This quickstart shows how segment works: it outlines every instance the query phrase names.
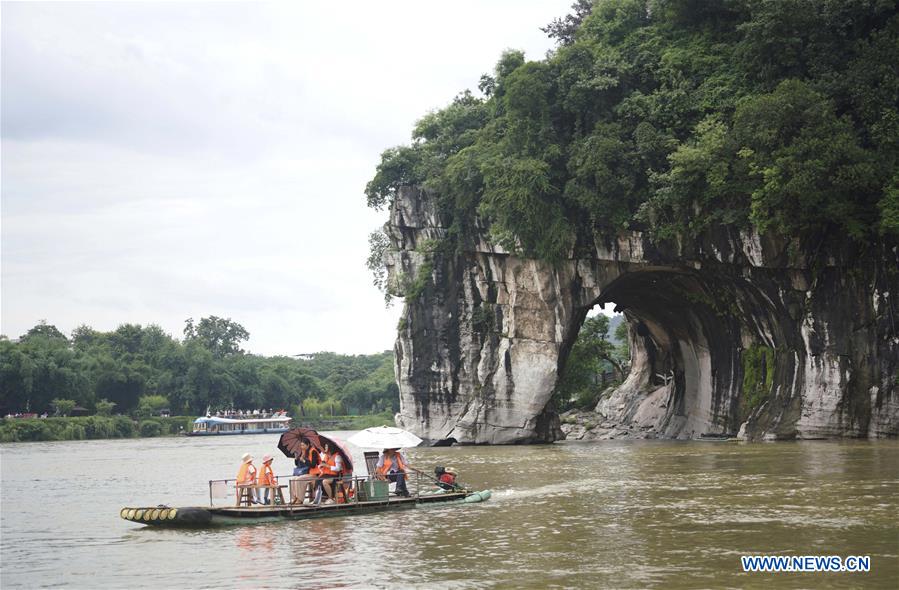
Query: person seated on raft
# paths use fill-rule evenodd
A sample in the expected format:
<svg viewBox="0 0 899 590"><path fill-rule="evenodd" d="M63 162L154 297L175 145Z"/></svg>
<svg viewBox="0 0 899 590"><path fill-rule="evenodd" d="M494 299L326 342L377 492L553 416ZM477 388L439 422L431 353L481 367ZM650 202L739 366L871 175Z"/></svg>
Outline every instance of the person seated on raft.
<svg viewBox="0 0 899 590"><path fill-rule="evenodd" d="M248 453L244 453L241 459L242 462L236 478L237 500L239 505L241 494L241 486L253 486L256 481L256 468L252 465L253 457ZM254 489L250 489L248 493L250 503L257 503Z"/></svg>
<svg viewBox="0 0 899 590"><path fill-rule="evenodd" d="M270 486L277 486L277 479L274 474L271 465L273 461L273 457L270 455L265 455L263 458L263 467L259 470L256 484L259 486L266 486L264 497L263 504L268 504L271 490Z"/></svg>
<svg viewBox="0 0 899 590"><path fill-rule="evenodd" d="M444 490L453 490L457 488L456 483L457 471L451 467L447 467L437 474L439 477L437 485Z"/></svg>
<svg viewBox="0 0 899 590"><path fill-rule="evenodd" d="M376 468L376 474L379 479L386 479L390 482L396 482L396 494L400 496L407 497L410 495L406 486L406 481L407 462L399 449L384 449L378 461Z"/></svg>
<svg viewBox="0 0 899 590"><path fill-rule="evenodd" d="M339 452L330 449L328 443L324 443L324 447L321 456L321 461L319 465L319 473L322 479L320 481L320 487L316 494L313 504L319 504L321 500L321 491L323 490L327 497L323 504L331 504L335 503L335 494L337 490L337 485L343 485L342 478L344 474L344 469L343 460Z"/></svg>
<svg viewBox="0 0 899 590"><path fill-rule="evenodd" d="M291 481L291 504L297 504L301 502L309 504L312 500L312 487L317 478L318 472L318 467L321 461L319 453L311 444L309 440L304 438L300 441L298 454L295 459L295 467ZM305 499L308 494L309 498Z"/></svg>

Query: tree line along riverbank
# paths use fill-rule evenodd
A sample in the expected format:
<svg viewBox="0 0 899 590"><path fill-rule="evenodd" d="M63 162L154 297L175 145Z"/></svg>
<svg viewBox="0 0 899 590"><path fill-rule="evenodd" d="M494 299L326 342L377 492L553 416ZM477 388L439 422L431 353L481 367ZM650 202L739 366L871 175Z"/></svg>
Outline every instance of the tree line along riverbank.
<svg viewBox="0 0 899 590"><path fill-rule="evenodd" d="M156 417L137 419L122 415L112 416L56 417L38 418L7 418L0 421L0 442L8 443L14 442L65 441L170 436L180 435L191 431L195 416ZM393 424L393 412L387 411L376 414L353 416L326 416L318 418L300 417L294 420L291 426L303 426L324 430L360 430L368 427Z"/></svg>
<svg viewBox="0 0 899 590"><path fill-rule="evenodd" d="M247 353L240 347L250 333L233 320L210 316L197 321L188 318L180 341L155 325L123 324L110 332L101 332L83 324L66 334L44 320L14 340L0 335L0 415L12 414L85 415L111 416L119 413L142 421L168 408L170 415L199 416L209 411L265 408L286 411L292 416L364 415L398 411L399 397L393 373L393 353L389 351L366 355L348 355L326 352L271 357Z"/></svg>

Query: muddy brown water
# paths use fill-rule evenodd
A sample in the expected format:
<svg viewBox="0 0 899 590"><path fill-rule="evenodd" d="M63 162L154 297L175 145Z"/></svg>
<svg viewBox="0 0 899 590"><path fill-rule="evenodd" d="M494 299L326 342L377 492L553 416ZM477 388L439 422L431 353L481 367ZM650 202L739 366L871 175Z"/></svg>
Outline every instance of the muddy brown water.
<svg viewBox="0 0 899 590"><path fill-rule="evenodd" d="M288 474L292 464L275 450L277 435L205 438L176 438L9 444L0 446L2 486L0 510L0 588L318 588L322 587L461 588L672 588L773 587L796 588L899 587L899 441L794 442L753 444L657 441L573 443L533 446L426 448L409 452L412 463L428 470L439 464L459 468L461 480L478 489L493 489L493 499L480 504L427 507L391 513L202 530L158 530L120 520L118 512L123 505L207 505L209 479L234 477L242 452L275 455L275 473ZM870 555L870 573L742 573L741 554Z"/></svg>

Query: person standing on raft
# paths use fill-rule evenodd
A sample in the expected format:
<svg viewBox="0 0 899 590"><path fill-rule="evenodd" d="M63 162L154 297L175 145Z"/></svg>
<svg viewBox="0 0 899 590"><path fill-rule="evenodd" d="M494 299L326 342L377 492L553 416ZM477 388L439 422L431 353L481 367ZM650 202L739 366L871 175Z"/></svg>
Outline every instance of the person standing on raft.
<svg viewBox="0 0 899 590"><path fill-rule="evenodd" d="M254 485L256 481L256 469L252 462L254 458L248 453L244 453L241 458L242 462L238 472L236 480L237 496L238 504L240 501L241 491L241 487ZM250 502L256 502L255 491L251 489L249 493Z"/></svg>
<svg viewBox="0 0 899 590"><path fill-rule="evenodd" d="M406 482L407 462L399 449L384 449L378 461L376 472L381 479L386 479L390 482L396 482L396 494L400 496L407 497L410 495L406 486Z"/></svg>
<svg viewBox="0 0 899 590"><path fill-rule="evenodd" d="M271 465L274 458L270 455L265 455L263 458L263 465L259 472L256 483L260 486L266 486L263 503L268 504L271 491L271 486L277 486L277 480L274 474Z"/></svg>

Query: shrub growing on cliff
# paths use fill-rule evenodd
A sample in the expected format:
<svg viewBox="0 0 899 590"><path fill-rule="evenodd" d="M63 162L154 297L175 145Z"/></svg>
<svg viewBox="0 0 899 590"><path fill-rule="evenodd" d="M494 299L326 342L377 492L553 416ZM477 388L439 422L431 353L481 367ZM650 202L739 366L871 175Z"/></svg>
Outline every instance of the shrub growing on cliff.
<svg viewBox="0 0 899 590"><path fill-rule="evenodd" d="M741 404L741 421L745 421L750 415L767 397L771 392L774 380L775 358L775 350L766 346L754 345L742 351L743 378Z"/></svg>

